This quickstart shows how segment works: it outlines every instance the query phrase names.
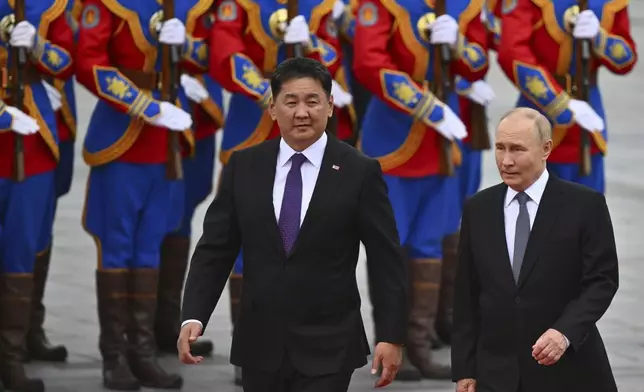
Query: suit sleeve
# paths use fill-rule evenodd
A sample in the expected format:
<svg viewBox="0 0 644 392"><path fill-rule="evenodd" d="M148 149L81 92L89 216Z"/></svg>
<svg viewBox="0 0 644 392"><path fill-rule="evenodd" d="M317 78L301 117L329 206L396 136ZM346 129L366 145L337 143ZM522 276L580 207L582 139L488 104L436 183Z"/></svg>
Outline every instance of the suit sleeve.
<svg viewBox="0 0 644 392"><path fill-rule="evenodd" d="M406 271L401 251L400 243L392 208L388 196L387 187L382 176L382 171L379 163L375 160L370 163L364 182L359 204L359 228L360 238L366 249L368 274L371 287L375 329L377 332L376 341L402 345L406 342L407 308L407 288Z"/></svg>
<svg viewBox="0 0 644 392"><path fill-rule="evenodd" d="M601 64L616 74L627 74L632 70L637 61L637 52L636 45L631 34L630 21L627 6L616 14L611 29L608 31L601 29L593 44L594 51Z"/></svg>
<svg viewBox="0 0 644 392"><path fill-rule="evenodd" d="M148 95L143 93L135 84L128 79L111 63L109 47L114 25L122 21L105 6L101 0L85 0L84 7L81 17L81 25L78 42L78 52L82 56L77 56L76 67L76 78L81 84L100 99L106 102L119 111L129 114L134 117L140 117L149 122L161 113L159 103Z"/></svg>
<svg viewBox="0 0 644 392"><path fill-rule="evenodd" d="M242 38L247 24L247 16L244 10L237 3L223 2L219 6L218 15L233 15L225 18L218 17L211 32L210 46L210 64L209 68L212 76L223 88L234 94L242 94L258 102L267 103L270 96L270 80L264 77L262 72L252 59L245 54L246 48ZM225 9L220 7L235 7L235 10ZM216 44L216 48L211 46Z"/></svg>
<svg viewBox="0 0 644 392"><path fill-rule="evenodd" d="M481 21L478 14L468 24L466 29L459 36L455 50L457 57L452 66L454 73L461 76L467 80L474 81L482 79L488 71L489 64L488 59L488 32L485 26Z"/></svg>
<svg viewBox="0 0 644 392"><path fill-rule="evenodd" d="M65 13L63 13L50 24L46 38L38 36L36 38L34 51L32 53L36 66L40 72L55 78L65 80L71 77L74 73L75 46L74 33L66 18Z"/></svg>
<svg viewBox="0 0 644 392"><path fill-rule="evenodd" d="M556 81L551 73L541 65L532 50L533 41L532 28L540 16L540 9L530 0L517 0L512 3L512 8L504 9L502 18L501 31L510 33L501 34L498 50L498 62L503 71L513 84L544 113L557 125L566 125L572 123L574 117L568 106L570 98Z"/></svg>
<svg viewBox="0 0 644 392"><path fill-rule="evenodd" d="M581 291L579 297L568 304L561 315L552 328L560 332L568 338L573 349L578 350L585 340L589 332L596 324L606 311L611 303L618 289L618 261L613 228L605 197L598 193L594 193L594 199L589 205L584 216L582 231L582 244L581 248L582 266Z"/></svg>
<svg viewBox="0 0 644 392"><path fill-rule="evenodd" d="M452 334L452 373L454 381L469 378L476 378L476 350L479 333L479 306L478 297L480 290L480 286L472 252L470 215L471 203L465 203L462 219L458 252L458 267L455 284L454 311L454 320Z"/></svg>
<svg viewBox="0 0 644 392"><path fill-rule="evenodd" d="M192 257L184 294L182 310L182 320L199 320L203 325L202 334L223 291L236 259L241 249L241 234L238 226L234 200L234 179L235 165L237 154L235 153L224 167L220 187L214 200L209 207L204 218L203 232Z"/></svg>

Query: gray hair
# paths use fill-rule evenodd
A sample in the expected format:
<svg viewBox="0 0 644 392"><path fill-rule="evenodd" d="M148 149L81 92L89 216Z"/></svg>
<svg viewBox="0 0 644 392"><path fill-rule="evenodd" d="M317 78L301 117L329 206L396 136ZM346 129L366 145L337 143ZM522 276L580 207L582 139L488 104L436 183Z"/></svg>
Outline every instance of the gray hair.
<svg viewBox="0 0 644 392"><path fill-rule="evenodd" d="M508 118L522 118L534 121L534 130L539 138L540 142L546 142L552 138L552 127L549 120L542 114L538 111L534 109L526 107L518 107L509 111L501 117L499 123Z"/></svg>

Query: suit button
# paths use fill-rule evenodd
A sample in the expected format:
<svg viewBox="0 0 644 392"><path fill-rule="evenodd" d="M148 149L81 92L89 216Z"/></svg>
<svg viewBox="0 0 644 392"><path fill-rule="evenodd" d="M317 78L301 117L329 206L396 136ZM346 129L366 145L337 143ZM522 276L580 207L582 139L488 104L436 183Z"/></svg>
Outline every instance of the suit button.
<svg viewBox="0 0 644 392"><path fill-rule="evenodd" d="M520 297L515 297L515 304L520 304L522 300L521 299Z"/></svg>

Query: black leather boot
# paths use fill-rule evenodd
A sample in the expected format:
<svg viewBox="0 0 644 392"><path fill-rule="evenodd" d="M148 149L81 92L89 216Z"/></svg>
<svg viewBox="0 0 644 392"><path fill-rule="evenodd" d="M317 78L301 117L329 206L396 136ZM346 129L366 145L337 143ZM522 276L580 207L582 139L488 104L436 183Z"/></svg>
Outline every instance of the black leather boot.
<svg viewBox="0 0 644 392"><path fill-rule="evenodd" d="M43 301L51 257L51 247L44 252L40 254L36 257L34 269L34 288L32 302L30 327L26 339L26 352L25 361L33 360L51 362L65 362L68 356L66 347L62 345L52 345L49 341L44 330L44 323L46 310Z"/></svg>
<svg viewBox="0 0 644 392"><path fill-rule="evenodd" d="M31 379L27 377L23 363L25 339L29 328L30 312L24 309L30 309L34 284L33 274L0 274L0 376L5 387L14 392L44 392L45 388L42 379Z"/></svg>
<svg viewBox="0 0 644 392"><path fill-rule="evenodd" d="M154 332L155 319L157 303L158 279L158 271L154 269L137 269L130 271L128 282L129 306L129 317L127 335L129 343L128 356L128 362L135 377L140 381L141 385L149 388L166 389L180 389L183 384L182 376L167 373L159 366L156 356L156 342Z"/></svg>
<svg viewBox="0 0 644 392"><path fill-rule="evenodd" d="M127 360L127 351L128 343L125 336L128 320L128 270L98 270L96 274L96 282L100 331L99 340L99 347L103 360L103 384L106 389L126 391L138 390L142 387L132 373Z"/></svg>

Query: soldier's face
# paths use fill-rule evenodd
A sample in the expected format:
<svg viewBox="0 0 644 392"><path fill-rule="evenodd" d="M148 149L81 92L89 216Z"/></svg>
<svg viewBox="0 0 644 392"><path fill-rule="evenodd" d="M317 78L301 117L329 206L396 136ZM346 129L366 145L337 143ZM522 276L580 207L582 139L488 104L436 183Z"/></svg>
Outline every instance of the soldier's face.
<svg viewBox="0 0 644 392"><path fill-rule="evenodd" d="M545 168L547 158L550 153L552 146L552 140L541 141L536 129L534 120L517 117L508 117L499 124L496 135L495 150L496 163L504 183L516 191L524 191L537 180Z"/></svg>
<svg viewBox="0 0 644 392"><path fill-rule="evenodd" d="M305 148L317 140L326 129L329 118L332 114L333 106L332 97L327 96L321 84L312 78L302 78L288 81L284 83L278 96L274 97L269 107L272 118L278 123L282 137L290 144L297 144Z"/></svg>

